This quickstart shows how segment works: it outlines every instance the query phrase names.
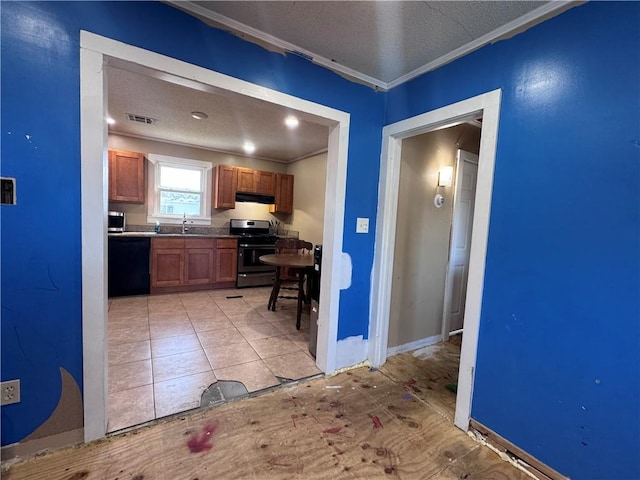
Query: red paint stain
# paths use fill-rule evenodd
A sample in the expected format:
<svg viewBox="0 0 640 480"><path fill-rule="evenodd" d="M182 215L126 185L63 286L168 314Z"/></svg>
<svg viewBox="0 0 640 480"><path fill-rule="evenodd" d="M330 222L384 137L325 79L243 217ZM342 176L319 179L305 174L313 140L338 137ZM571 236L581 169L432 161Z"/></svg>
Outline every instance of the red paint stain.
<svg viewBox="0 0 640 480"><path fill-rule="evenodd" d="M322 431L325 433L337 434L341 431L342 427L331 427L333 428L328 428Z"/></svg>
<svg viewBox="0 0 640 480"><path fill-rule="evenodd" d="M292 414L291 417L293 424L294 428L297 428L296 424L296 420L298 417L298 415L294 414Z"/></svg>
<svg viewBox="0 0 640 480"><path fill-rule="evenodd" d="M375 429L378 428L383 428L383 426L379 418L379 417L368 414L368 415L372 421L374 430Z"/></svg>
<svg viewBox="0 0 640 480"><path fill-rule="evenodd" d="M187 447L188 447L191 453L199 453L205 451L211 450L214 446L209 442L211 442L213 434L217 428L217 424L208 424L203 427L201 434L197 433L191 436L187 443Z"/></svg>
<svg viewBox="0 0 640 480"><path fill-rule="evenodd" d="M421 390L417 387L413 386L417 383L415 379L411 378L411 379L405 382L404 382L403 386L408 389L410 389L415 393L421 393Z"/></svg>

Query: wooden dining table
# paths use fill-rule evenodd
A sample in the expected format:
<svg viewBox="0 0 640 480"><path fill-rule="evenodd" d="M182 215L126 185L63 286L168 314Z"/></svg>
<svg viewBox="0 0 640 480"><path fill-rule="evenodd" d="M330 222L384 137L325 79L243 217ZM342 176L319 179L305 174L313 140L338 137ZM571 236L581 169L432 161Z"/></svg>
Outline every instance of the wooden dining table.
<svg viewBox="0 0 640 480"><path fill-rule="evenodd" d="M304 280L307 273L313 270L314 262L314 255L307 253L295 253L291 254L285 253L279 253L260 256L259 261L265 264L275 266L276 268L276 275L273 288L270 297L268 305L269 310L275 311L275 306L279 292L277 288L280 278L281 268L285 267L293 269L298 272L298 285L296 327L299 331L300 325L303 299L307 297L304 292Z"/></svg>

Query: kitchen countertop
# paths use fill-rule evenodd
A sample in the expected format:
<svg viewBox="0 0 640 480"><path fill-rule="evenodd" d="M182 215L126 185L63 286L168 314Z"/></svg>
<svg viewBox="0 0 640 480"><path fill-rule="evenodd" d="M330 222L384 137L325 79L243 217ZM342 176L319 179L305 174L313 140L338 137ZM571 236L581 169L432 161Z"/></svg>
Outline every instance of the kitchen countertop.
<svg viewBox="0 0 640 480"><path fill-rule="evenodd" d="M144 232L124 232L120 233L110 232L107 236L114 238L146 237L157 238L173 237L196 238L239 238L239 236L235 235L214 234L186 233L185 234L179 233L166 233Z"/></svg>

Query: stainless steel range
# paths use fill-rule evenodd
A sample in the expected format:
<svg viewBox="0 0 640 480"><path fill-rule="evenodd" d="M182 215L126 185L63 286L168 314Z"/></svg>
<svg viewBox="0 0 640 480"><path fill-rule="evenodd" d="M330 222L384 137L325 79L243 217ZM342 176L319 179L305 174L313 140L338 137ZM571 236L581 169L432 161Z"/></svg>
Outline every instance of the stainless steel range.
<svg viewBox="0 0 640 480"><path fill-rule="evenodd" d="M265 220L254 220L230 219L230 235L239 235L238 250L238 270L237 287L246 287L272 285L275 267L263 264L259 260L259 256L275 253L275 244L278 237L270 233L270 222Z"/></svg>

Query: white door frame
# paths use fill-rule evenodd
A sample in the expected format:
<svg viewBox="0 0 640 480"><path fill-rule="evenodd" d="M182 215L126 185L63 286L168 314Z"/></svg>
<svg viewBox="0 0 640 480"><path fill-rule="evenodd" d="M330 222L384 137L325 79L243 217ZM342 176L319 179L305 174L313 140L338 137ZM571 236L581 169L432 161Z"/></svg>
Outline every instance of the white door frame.
<svg viewBox="0 0 640 480"><path fill-rule="evenodd" d="M168 81L206 90L210 87L220 88L303 112L312 120L329 127L323 245L323 270L331 273L322 276L320 310L323 314L318 324L317 366L328 375L335 371L339 301L342 265L342 250L348 143L350 114L286 94L85 31L80 31L81 178L82 234L82 308L84 436L86 442L105 436L107 426L107 268L107 241L108 171L107 152L108 148L105 69L107 64L117 64L120 68L141 69Z"/></svg>
<svg viewBox="0 0 640 480"><path fill-rule="evenodd" d="M482 116L482 127L479 156L479 162L470 256L466 305L464 320L465 328L461 354L454 424L464 430L468 430L471 408L483 287L495 159L501 98L501 90L497 89L384 127L382 144L375 253L372 274L372 290L370 310L369 361L376 367L386 362L387 352L393 267L402 141L406 138L455 125Z"/></svg>
<svg viewBox="0 0 640 480"><path fill-rule="evenodd" d="M462 158L464 153L471 154L461 149L457 149L456 157L455 177L453 184L454 189L453 200L453 210L450 241L449 242L448 259L445 278L444 301L443 306L442 329L441 333L442 341L448 341L450 336L450 325L451 305L453 289L453 272L451 258L451 254L453 247L455 227L456 210L458 204L461 185L459 182L461 169L466 161L478 165L478 162L474 159L466 158Z"/></svg>

